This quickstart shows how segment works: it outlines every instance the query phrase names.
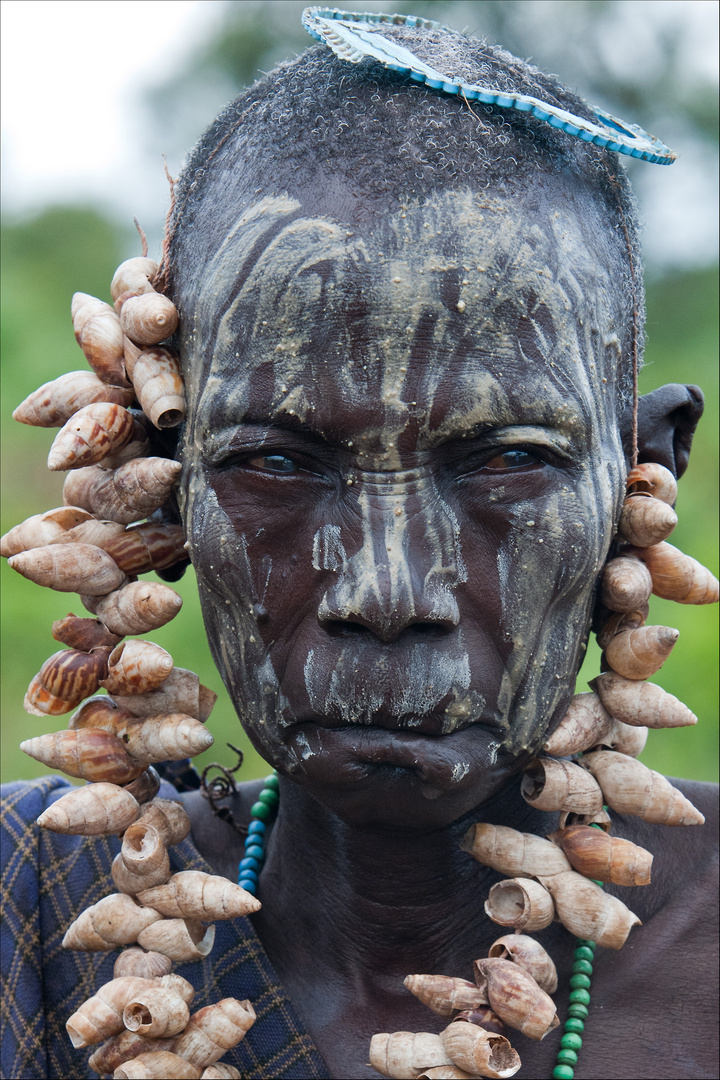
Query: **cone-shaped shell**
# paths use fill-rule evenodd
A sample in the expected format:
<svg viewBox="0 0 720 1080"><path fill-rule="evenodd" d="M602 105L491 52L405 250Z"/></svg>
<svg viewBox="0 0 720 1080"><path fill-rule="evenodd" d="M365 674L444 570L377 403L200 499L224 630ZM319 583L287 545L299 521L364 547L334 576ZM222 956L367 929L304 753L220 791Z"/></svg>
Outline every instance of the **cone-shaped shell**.
<svg viewBox="0 0 720 1080"><path fill-rule="evenodd" d="M170 350L159 348L143 351L134 366L132 380L140 405L153 424L159 429L177 426L184 418L186 410L184 386L178 359Z"/></svg>
<svg viewBox="0 0 720 1080"><path fill-rule="evenodd" d="M153 260L146 257L133 257L120 264L114 274L111 284L111 294L114 301L122 294L129 293L139 295L153 291L152 281L158 273L158 264Z"/></svg>
<svg viewBox="0 0 720 1080"><path fill-rule="evenodd" d="M168 956L174 961L179 962L200 959L208 955L213 947L215 931L214 925L206 928L198 921L178 919L164 919L153 909L146 909L151 911L160 918L159 922L154 923L141 931L137 938L138 944L149 951L156 951Z"/></svg>
<svg viewBox="0 0 720 1080"><path fill-rule="evenodd" d="M697 718L683 703L657 685L642 681L625 679L613 671L608 671L596 677L590 684L602 700L609 713L623 724L656 728L687 726L697 724Z"/></svg>
<svg viewBox="0 0 720 1080"><path fill-rule="evenodd" d="M655 673L663 664L672 650L679 636L679 631L673 628L662 626L644 626L637 629L623 631L615 635L606 647L605 656L608 664L612 670L628 679L645 680Z"/></svg>
<svg viewBox="0 0 720 1080"><path fill-rule="evenodd" d="M64 506L49 510L42 514L33 515L4 534L0 540L0 554L4 557L10 557L25 551L51 544L81 523L91 519L91 515L80 507Z"/></svg>
<svg viewBox="0 0 720 1080"><path fill-rule="evenodd" d="M191 826L190 820L182 804L174 800L158 798L151 803L142 807L140 821L146 825L152 825L158 832L167 847L171 847L186 838L189 834Z"/></svg>
<svg viewBox="0 0 720 1080"><path fill-rule="evenodd" d="M174 1048L176 1052L192 1063L202 1068L213 1063L221 1058L225 1052L240 1042L255 1021L256 1015L251 1002L247 1000L241 1002L231 998L225 998L215 1004L206 1007L193 1014L187 1027L183 1034L177 1037Z"/></svg>
<svg viewBox="0 0 720 1080"><path fill-rule="evenodd" d="M645 885L650 883L653 857L648 851L626 840L612 836L599 829L584 825L574 825L559 831L553 836L576 871L591 879L622 885Z"/></svg>
<svg viewBox="0 0 720 1080"><path fill-rule="evenodd" d="M645 603L640 610L625 612L616 612L601 626L596 635L597 643L601 649L605 650L609 642L619 633L626 630L634 629L644 626L649 612L649 604Z"/></svg>
<svg viewBox="0 0 720 1080"><path fill-rule="evenodd" d="M123 1023L127 1029L152 1037L170 1037L180 1033L185 1027L189 1019L189 1009L186 1003L178 993L166 987L154 986L133 995L132 999L125 1007L123 1014Z"/></svg>
<svg viewBox="0 0 720 1080"><path fill-rule="evenodd" d="M441 1036L429 1033L402 1032L376 1034L372 1037L369 1056L371 1066L386 1077L397 1078L415 1078L420 1071L430 1067L451 1064L451 1060L442 1043Z"/></svg>
<svg viewBox="0 0 720 1080"><path fill-rule="evenodd" d="M652 823L670 825L692 825L704 823L704 817L683 794L664 777L633 758L614 751L598 751L583 757L583 765L589 769L602 787L605 800L611 808L620 813L632 814Z"/></svg>
<svg viewBox="0 0 720 1080"><path fill-rule="evenodd" d="M104 544L123 531L123 527L120 523L91 517L51 542L55 544L73 544L77 543L88 544L103 548Z"/></svg>
<svg viewBox="0 0 720 1080"><path fill-rule="evenodd" d="M616 719L610 730L601 741L599 747L615 750L632 757L638 757L644 749L648 739L648 728L627 725Z"/></svg>
<svg viewBox="0 0 720 1080"><path fill-rule="evenodd" d="M13 419L22 423L43 427L61 427L79 410L90 404L106 401L126 407L132 404L135 394L132 387L110 385L100 380L93 371L82 370L67 373L54 380L43 385L27 397L13 412Z"/></svg>
<svg viewBox="0 0 720 1080"><path fill-rule="evenodd" d="M77 835L101 835L123 832L139 815L140 807L136 799L123 788L107 783L97 783L73 790L48 807L38 819L38 825L56 832Z"/></svg>
<svg viewBox="0 0 720 1080"><path fill-rule="evenodd" d="M495 941L488 952L489 957L496 957L514 962L527 972L546 993L551 994L557 989L558 981L556 968L550 956L538 941L527 935L517 933L503 936Z"/></svg>
<svg viewBox="0 0 720 1080"><path fill-rule="evenodd" d="M74 650L61 650L51 656L31 682L25 700L25 709L35 715L61 715L76 707L88 694L92 694L97 690L101 680L107 672L107 661L110 649L106 647L101 647L89 652Z"/></svg>
<svg viewBox="0 0 720 1080"><path fill-rule="evenodd" d="M612 611L620 612L635 611L647 602L652 590L652 579L647 568L639 558L622 556L608 562L603 570L601 586L601 602Z"/></svg>
<svg viewBox="0 0 720 1080"><path fill-rule="evenodd" d="M54 639L73 649L81 651L89 651L95 648L104 647L114 648L120 639L109 631L99 619L80 618L70 613L63 619L54 621L51 628L52 635Z"/></svg>
<svg viewBox="0 0 720 1080"><path fill-rule="evenodd" d="M138 414L137 410L131 410L133 421L133 430L130 440L121 448L102 459L102 469L115 470L127 464L134 459L148 457L152 452L152 446L145 426L142 421L143 413Z"/></svg>
<svg viewBox="0 0 720 1080"><path fill-rule="evenodd" d="M123 1027L122 1015L125 1005L132 995L154 984L148 980L131 977L115 979L101 986L95 995L85 1001L75 1013L67 1020L66 1027L72 1043L76 1049L101 1042L105 1039L120 1032Z"/></svg>
<svg viewBox="0 0 720 1080"><path fill-rule="evenodd" d="M133 459L111 473L96 465L74 470L68 474L63 487L63 500L65 504L83 507L98 517L106 518L127 525L154 512L166 501L176 484L182 467L181 463L158 457L147 457Z"/></svg>
<svg viewBox="0 0 720 1080"><path fill-rule="evenodd" d="M112 733L121 739L128 725L132 725L136 718L110 698L105 696L99 696L88 699L70 718L69 725L71 729L78 730L82 728L98 728Z"/></svg>
<svg viewBox="0 0 720 1080"><path fill-rule="evenodd" d="M669 504L661 500L637 492L624 501L618 528L619 535L630 544L643 548L654 545L666 539L676 526L678 518L675 512Z"/></svg>
<svg viewBox="0 0 720 1080"><path fill-rule="evenodd" d="M541 880L553 897L558 918L571 933L581 938L591 940L604 947L615 949L621 948L633 927L641 924L640 919L618 899L610 895L592 881L577 873L572 871L568 873Z"/></svg>
<svg viewBox="0 0 720 1080"><path fill-rule="evenodd" d="M455 1011L472 1009L487 1004L487 1000L475 984L463 979L440 975L417 974L407 976L404 981L404 986L419 1000L439 1016L450 1017Z"/></svg>
<svg viewBox="0 0 720 1080"><path fill-rule="evenodd" d="M174 304L166 296L152 291L139 296L129 298L123 303L120 318L123 333L135 344L144 346L157 344L171 336L178 325L178 314Z"/></svg>
<svg viewBox="0 0 720 1080"><path fill-rule="evenodd" d="M118 315L111 306L87 294L75 293L73 298L71 307L75 337L92 369L103 382L121 386L127 383L123 357L123 333Z"/></svg>
<svg viewBox="0 0 720 1080"><path fill-rule="evenodd" d="M88 1062L89 1068L99 1075L112 1074L116 1068L133 1059L141 1054L166 1050L170 1050L172 1043L172 1039L150 1039L125 1029L103 1042L90 1057Z"/></svg>
<svg viewBox="0 0 720 1080"><path fill-rule="evenodd" d="M134 715L140 717L147 717L180 712L197 719L204 723L208 718L217 698L215 693L200 684L197 674L187 669L174 667L167 679L156 690L140 695L115 695L115 700Z"/></svg>
<svg viewBox="0 0 720 1080"><path fill-rule="evenodd" d="M122 850L114 859L111 871L114 883L120 892L135 895L144 890L167 881L171 873L168 854L165 844L155 828L137 821L124 833Z"/></svg>
<svg viewBox="0 0 720 1080"><path fill-rule="evenodd" d="M109 455L115 453L128 443L134 432L134 422L131 413L124 407L113 403L102 402L84 406L69 419L57 434L49 452L47 464L50 471L61 471L96 464Z"/></svg>
<svg viewBox="0 0 720 1080"><path fill-rule="evenodd" d="M159 914L153 910L140 907L131 897L125 894L112 894L86 909L71 925L64 936L62 944L64 948L86 951L110 951L121 945L131 944L135 942L140 932L160 919Z"/></svg>
<svg viewBox="0 0 720 1080"><path fill-rule="evenodd" d="M553 733L543 745L543 750L550 755L560 757L581 752L600 743L613 724L612 718L596 693L583 693L574 696L566 713Z"/></svg>
<svg viewBox="0 0 720 1080"><path fill-rule="evenodd" d="M148 802L156 796L160 787L160 778L158 772L151 766L147 766L135 780L124 786L125 790L129 791L137 800L140 804Z"/></svg>
<svg viewBox="0 0 720 1080"><path fill-rule="evenodd" d="M101 549L91 544L53 544L48 546L29 549L12 556L8 561L10 566L25 577L40 585L64 592L80 591L90 595L104 595L120 587L126 580L125 576L111 557Z"/></svg>
<svg viewBox="0 0 720 1080"><path fill-rule="evenodd" d="M142 719L138 718L123 731L122 739L129 754L145 764L162 761L179 760L197 755L210 747L214 741L212 734L198 721L182 714L171 714L163 717Z"/></svg>
<svg viewBox="0 0 720 1080"><path fill-rule="evenodd" d="M644 463L635 466L628 474L626 483L628 494L644 493L671 505L675 503L677 496L677 482L673 474L665 467L656 463Z"/></svg>
<svg viewBox="0 0 720 1080"><path fill-rule="evenodd" d="M144 693L156 689L168 676L174 667L172 657L166 650L152 642L145 640L132 639L121 643L113 650L108 659L108 674L101 684L111 695L117 693L128 695Z"/></svg>
<svg viewBox="0 0 720 1080"><path fill-rule="evenodd" d="M686 604L701 604L716 603L720 595L720 582L709 570L696 560L686 555L670 544L664 542L647 549L637 549L649 571L652 581L652 592L662 598Z"/></svg>
<svg viewBox="0 0 720 1080"><path fill-rule="evenodd" d="M588 784L583 776L584 770L569 762L542 757L536 759L526 768L521 785L521 792L526 801L537 809L549 811L554 810L571 810L577 813L591 813L601 809L603 804L602 792L597 784Z"/></svg>
<svg viewBox="0 0 720 1080"><path fill-rule="evenodd" d="M239 886L222 877L198 871L184 871L174 875L164 884L145 889L137 895L141 903L154 909L166 916L199 919L204 921L229 919L250 914L259 910L261 906L258 900Z"/></svg>
<svg viewBox="0 0 720 1080"><path fill-rule="evenodd" d="M544 929L554 920L555 912L552 898L544 887L531 878L517 878L500 881L491 887L484 909L490 919L499 925L525 931L532 932Z"/></svg>
<svg viewBox="0 0 720 1080"><path fill-rule="evenodd" d="M42 762L51 768L60 770L68 775L92 782L104 781L116 784L125 784L130 782L142 772L142 766L128 755L121 742L116 736L101 730L86 729L79 731L69 730L52 733L26 740L20 744L20 749L34 759Z"/></svg>
<svg viewBox="0 0 720 1080"><path fill-rule="evenodd" d="M202 1073L200 1080L242 1080L240 1072L234 1066L224 1063L218 1062L205 1068Z"/></svg>
<svg viewBox="0 0 720 1080"><path fill-rule="evenodd" d="M518 1071L521 1065L520 1057L505 1037L468 1023L451 1023L441 1034L443 1047L453 1062L470 1073L484 1077L499 1078L511 1077Z"/></svg>
<svg viewBox="0 0 720 1080"><path fill-rule="evenodd" d="M141 1054L117 1067L113 1074L114 1080L200 1080L202 1070L170 1051L152 1051Z"/></svg>
<svg viewBox="0 0 720 1080"><path fill-rule="evenodd" d="M484 823L477 823L472 825L461 841L461 848L470 854L479 862L509 876L534 876L540 873L549 874L569 870L569 863L553 843L533 834L523 833L505 826L497 826Z"/></svg>
<svg viewBox="0 0 720 1080"><path fill-rule="evenodd" d="M182 597L169 587L155 582L133 582L93 603L94 612L111 631L121 636L140 634L156 629L170 621L178 614L182 605Z"/></svg>
<svg viewBox="0 0 720 1080"><path fill-rule="evenodd" d="M486 991L492 1009L508 1026L519 1030L529 1038L540 1040L559 1024L554 1003L547 993L541 989L530 975L516 964L499 958L489 958L475 961L473 966L476 981L481 989Z"/></svg>
<svg viewBox="0 0 720 1080"><path fill-rule="evenodd" d="M113 970L113 977L117 978L130 976L148 979L156 979L170 973L172 969L172 961L167 957L158 953L148 952L133 946L122 951L115 962ZM100 1070L94 1071L106 1072L112 1069Z"/></svg>
<svg viewBox="0 0 720 1080"><path fill-rule="evenodd" d="M104 548L112 557L125 574L134 575L165 568L187 559L183 526L153 522L147 522L140 525L131 527L120 534L109 539Z"/></svg>

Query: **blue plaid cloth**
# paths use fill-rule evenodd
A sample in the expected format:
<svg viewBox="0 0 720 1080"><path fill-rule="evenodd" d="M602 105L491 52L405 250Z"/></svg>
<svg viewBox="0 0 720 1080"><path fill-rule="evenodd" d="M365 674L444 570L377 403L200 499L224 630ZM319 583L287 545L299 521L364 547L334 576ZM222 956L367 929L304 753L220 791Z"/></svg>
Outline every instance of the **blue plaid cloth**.
<svg viewBox="0 0 720 1080"><path fill-rule="evenodd" d="M115 890L110 874L111 861L121 846L117 837L66 836L37 828L36 819L46 807L69 790L70 785L58 775L36 781L4 785L0 840L3 912L0 944L2 975L1 1076L7 1080L94 1076L86 1062L95 1047L74 1051L65 1029L65 1021L101 984L110 980L117 953L82 953L62 949L61 942L68 925L82 910ZM217 922L214 949L205 961L179 965L177 971L196 986L193 1010L227 997L252 1000L258 1019L244 1040L222 1058L237 1067L244 1078L263 1080L329 1078L327 1068L286 995L248 918ZM188 839L170 849L172 870L212 871ZM176 796L174 788L164 781L159 794L164 797Z"/></svg>

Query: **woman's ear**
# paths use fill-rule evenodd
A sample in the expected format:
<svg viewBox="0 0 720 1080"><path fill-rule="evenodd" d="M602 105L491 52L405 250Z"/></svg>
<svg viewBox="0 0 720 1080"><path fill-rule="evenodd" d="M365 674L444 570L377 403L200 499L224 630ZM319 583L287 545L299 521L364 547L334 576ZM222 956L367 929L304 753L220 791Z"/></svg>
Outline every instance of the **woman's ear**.
<svg viewBox="0 0 720 1080"><path fill-rule="evenodd" d="M694 433L704 409L704 395L697 386L672 383L665 385L639 398L638 405L638 463L655 462L666 467L678 478L686 471ZM630 426L629 422L631 409L623 416L623 433L626 446L629 442Z"/></svg>

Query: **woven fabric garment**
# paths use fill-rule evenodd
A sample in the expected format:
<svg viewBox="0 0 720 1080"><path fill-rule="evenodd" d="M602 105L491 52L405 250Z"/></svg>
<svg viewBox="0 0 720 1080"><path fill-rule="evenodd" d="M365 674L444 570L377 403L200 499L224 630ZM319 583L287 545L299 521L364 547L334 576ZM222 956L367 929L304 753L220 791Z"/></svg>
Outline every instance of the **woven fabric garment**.
<svg viewBox="0 0 720 1080"><path fill-rule="evenodd" d="M74 1051L65 1029L66 1019L103 983L110 980L117 953L81 953L62 949L61 941L71 921L87 907L115 890L110 874L111 861L121 846L118 838L59 835L39 828L35 822L44 809L70 789L70 785L58 776L3 786L1 833L3 919L1 946L2 976L1 1075L8 1080L93 1076L86 1063L94 1047ZM217 922L215 944L209 958L201 962L178 965L176 970L197 988L191 1011L225 998L250 999L259 1017L242 1042L222 1057L248 1078L298 1078L328 1078L330 1074L288 999L248 918ZM172 871L188 870L213 872L188 839L170 849ZM163 782L159 795L168 798L177 795L171 784Z"/></svg>

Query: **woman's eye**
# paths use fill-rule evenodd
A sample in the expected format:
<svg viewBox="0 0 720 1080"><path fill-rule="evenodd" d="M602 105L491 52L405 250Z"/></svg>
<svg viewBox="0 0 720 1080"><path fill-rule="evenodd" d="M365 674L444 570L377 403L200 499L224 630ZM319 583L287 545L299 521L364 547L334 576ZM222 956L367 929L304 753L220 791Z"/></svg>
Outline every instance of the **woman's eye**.
<svg viewBox="0 0 720 1080"><path fill-rule="evenodd" d="M497 454L490 459L484 462L482 468L488 470L506 471L506 470L532 466L542 463L536 454L522 449L512 449Z"/></svg>
<svg viewBox="0 0 720 1080"><path fill-rule="evenodd" d="M247 460L246 464L252 467L265 471L280 474L290 474L298 471L298 466L289 458L280 454L269 454L265 455L258 455Z"/></svg>

